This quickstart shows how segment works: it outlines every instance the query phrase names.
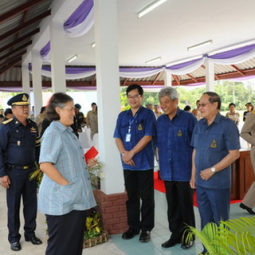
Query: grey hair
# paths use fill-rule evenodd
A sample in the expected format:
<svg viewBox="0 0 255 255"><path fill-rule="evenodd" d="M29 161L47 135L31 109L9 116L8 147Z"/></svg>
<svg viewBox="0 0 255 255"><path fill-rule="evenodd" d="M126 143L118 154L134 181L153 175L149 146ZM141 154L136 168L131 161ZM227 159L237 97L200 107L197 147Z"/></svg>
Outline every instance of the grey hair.
<svg viewBox="0 0 255 255"><path fill-rule="evenodd" d="M171 87L165 87L161 89L158 95L159 99L162 97L167 96L173 100L175 99L179 99L179 94L177 90L175 88Z"/></svg>

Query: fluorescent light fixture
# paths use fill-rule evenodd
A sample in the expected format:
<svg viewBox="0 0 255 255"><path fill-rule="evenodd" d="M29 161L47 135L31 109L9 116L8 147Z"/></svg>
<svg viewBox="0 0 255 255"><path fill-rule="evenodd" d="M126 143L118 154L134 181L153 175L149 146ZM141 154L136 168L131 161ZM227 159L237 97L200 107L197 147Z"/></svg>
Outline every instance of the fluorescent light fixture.
<svg viewBox="0 0 255 255"><path fill-rule="evenodd" d="M171 66L183 63L185 63L189 61L191 61L196 59L200 59L204 56L202 55L198 55L196 56L184 59L171 62L166 64L166 66Z"/></svg>
<svg viewBox="0 0 255 255"><path fill-rule="evenodd" d="M91 42L91 47L94 48L95 48L96 45L94 41L92 44Z"/></svg>
<svg viewBox="0 0 255 255"><path fill-rule="evenodd" d="M144 62L147 64L150 64L158 61L161 60L161 57L159 57L152 59Z"/></svg>
<svg viewBox="0 0 255 255"><path fill-rule="evenodd" d="M140 18L157 7L167 1L168 0L157 0L153 2L141 10L137 13L138 17L139 18Z"/></svg>
<svg viewBox="0 0 255 255"><path fill-rule="evenodd" d="M209 40L204 42L188 47L187 50L189 51L194 50L198 48L206 46L212 44L213 41L211 40Z"/></svg>
<svg viewBox="0 0 255 255"><path fill-rule="evenodd" d="M255 40L251 40L253 41L250 41L238 44L224 48L214 51L211 52L207 55L209 56L214 55L219 53L228 51L243 47L250 45L255 44Z"/></svg>
<svg viewBox="0 0 255 255"><path fill-rule="evenodd" d="M78 58L78 55L77 54L73 56L66 61L69 63L73 61Z"/></svg>

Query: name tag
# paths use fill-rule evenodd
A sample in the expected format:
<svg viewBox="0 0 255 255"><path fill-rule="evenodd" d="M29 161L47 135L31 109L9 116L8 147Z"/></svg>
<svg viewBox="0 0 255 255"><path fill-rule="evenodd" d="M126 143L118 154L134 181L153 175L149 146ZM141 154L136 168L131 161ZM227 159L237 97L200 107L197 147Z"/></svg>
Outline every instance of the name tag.
<svg viewBox="0 0 255 255"><path fill-rule="evenodd" d="M126 139L125 140L126 142L130 142L131 140L131 134L129 133L127 134L126 135Z"/></svg>

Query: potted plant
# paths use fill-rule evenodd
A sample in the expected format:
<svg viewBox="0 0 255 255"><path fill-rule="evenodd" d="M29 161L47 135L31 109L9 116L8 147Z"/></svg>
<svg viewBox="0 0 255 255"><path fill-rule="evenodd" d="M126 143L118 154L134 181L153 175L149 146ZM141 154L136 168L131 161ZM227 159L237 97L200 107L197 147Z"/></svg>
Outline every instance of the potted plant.
<svg viewBox="0 0 255 255"><path fill-rule="evenodd" d="M233 219L226 221L220 221L219 225L213 223L209 223L200 231L193 227L189 226L187 228L188 233L186 242L193 240L194 236L197 236L208 252L207 254L214 255L250 255L255 254L255 217L242 217L238 219Z"/></svg>

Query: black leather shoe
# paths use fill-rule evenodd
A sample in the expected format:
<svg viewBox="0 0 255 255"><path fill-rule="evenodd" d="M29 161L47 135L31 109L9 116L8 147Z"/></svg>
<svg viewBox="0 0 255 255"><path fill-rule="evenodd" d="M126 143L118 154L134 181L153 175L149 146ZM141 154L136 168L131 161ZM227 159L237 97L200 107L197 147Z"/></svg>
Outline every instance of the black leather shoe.
<svg viewBox="0 0 255 255"><path fill-rule="evenodd" d="M253 208L248 207L242 203L240 203L239 207L240 205L240 209L241 208L248 211L248 213L252 214L250 215L255 215L255 212L251 209Z"/></svg>
<svg viewBox="0 0 255 255"><path fill-rule="evenodd" d="M142 230L142 232L139 239L140 242L145 243L150 241L150 231L148 231Z"/></svg>
<svg viewBox="0 0 255 255"><path fill-rule="evenodd" d="M131 239L136 235L138 235L140 231L134 230L130 228L126 231L126 232L122 234L122 238L125 239Z"/></svg>
<svg viewBox="0 0 255 255"><path fill-rule="evenodd" d="M25 241L30 242L34 245L38 245L42 244L42 241L38 238L35 236L31 237L25 237Z"/></svg>
<svg viewBox="0 0 255 255"><path fill-rule="evenodd" d="M21 247L20 242L13 242L12 244L11 242L10 248L11 246L11 250L16 251L20 251L21 249Z"/></svg>
<svg viewBox="0 0 255 255"><path fill-rule="evenodd" d="M181 248L184 249L188 249L192 247L194 245L194 241L191 241L191 242L184 244L181 245Z"/></svg>
<svg viewBox="0 0 255 255"><path fill-rule="evenodd" d="M172 247L179 243L179 241L171 239L169 239L169 240L165 242L161 245L163 248L167 248Z"/></svg>

